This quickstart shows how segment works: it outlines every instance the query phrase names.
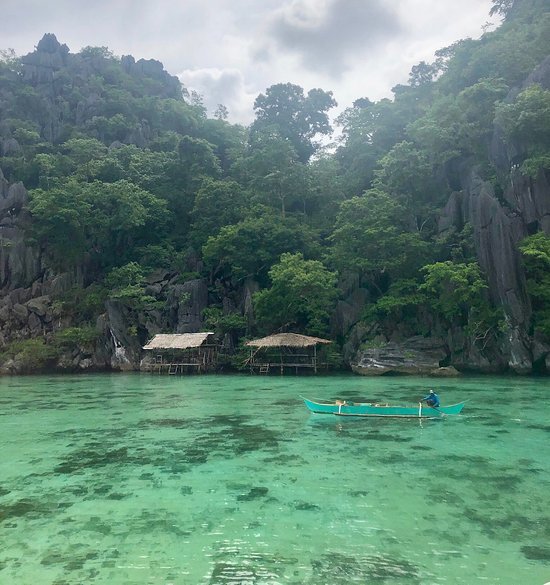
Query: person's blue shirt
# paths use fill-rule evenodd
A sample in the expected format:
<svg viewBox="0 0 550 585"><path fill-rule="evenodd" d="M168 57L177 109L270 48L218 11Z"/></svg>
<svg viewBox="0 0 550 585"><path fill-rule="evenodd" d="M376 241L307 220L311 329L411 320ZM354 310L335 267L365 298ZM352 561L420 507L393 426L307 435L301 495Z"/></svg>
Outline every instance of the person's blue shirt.
<svg viewBox="0 0 550 585"><path fill-rule="evenodd" d="M437 408L440 406L440 403L438 395L433 391L429 391L431 392L421 400L426 401L429 407L430 406Z"/></svg>

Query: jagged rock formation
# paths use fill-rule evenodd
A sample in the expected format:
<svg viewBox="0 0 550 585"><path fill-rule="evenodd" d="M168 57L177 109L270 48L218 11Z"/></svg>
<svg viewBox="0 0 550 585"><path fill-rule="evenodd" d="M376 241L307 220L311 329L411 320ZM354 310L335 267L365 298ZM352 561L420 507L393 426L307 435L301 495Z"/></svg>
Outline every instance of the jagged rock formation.
<svg viewBox="0 0 550 585"><path fill-rule="evenodd" d="M460 231L467 222L472 226L478 261L488 278L491 301L503 308L506 321L506 332L494 343L482 348L461 331L439 331L439 335L445 338L446 357L443 361L463 370L486 372L511 370L517 373L531 373L534 364L546 363L546 369L550 372L550 347L533 338L530 334L531 307L526 288L526 280L518 245L521 240L540 230L550 235L550 174L541 169L535 179L522 175L517 164L524 158L525 145L504 142L502 131L496 126L491 146L490 156L498 171L508 184L502 196L497 197L492 184L481 179L471 161L464 162L460 175L462 189L452 194L440 217L438 230L442 233L452 228ZM413 338L390 344L383 350L359 350L353 362L353 370L362 373L408 372L415 370L415 359L422 371L427 373L429 366L424 367L425 355L416 355L412 362L404 357L410 343L415 343ZM547 58L526 80L522 88L538 82L543 88L550 88L550 58ZM508 100L514 99L520 88L511 91Z"/></svg>
<svg viewBox="0 0 550 585"><path fill-rule="evenodd" d="M62 67L66 66L69 56L69 49L66 44L61 45L54 34L46 33L36 46L36 50L22 58L24 80L34 85L50 84L54 81L56 74Z"/></svg>
<svg viewBox="0 0 550 585"><path fill-rule="evenodd" d="M82 286L85 279L82 267L71 273L56 274L45 267L39 250L28 243L25 230L29 227L31 216L25 206L28 201L28 193L21 183L9 184L0 170L0 347L13 341L35 338L48 338L57 331L73 326L70 317L62 312L57 301L74 286ZM208 303L208 290L204 279L196 279L178 285L177 275L161 272L149 276L146 293L155 298L166 298L168 309L164 313L156 309L136 311L115 300L106 301L104 314L99 317L96 324L98 335L93 347L79 347L61 355L56 365L60 370L125 370L138 368L141 356L141 344L156 333L168 330L180 332L197 331L202 327L202 312ZM24 371L25 365L11 360L1 369L0 373L17 373ZM137 337L133 328L137 328Z"/></svg>
<svg viewBox="0 0 550 585"><path fill-rule="evenodd" d="M27 245L25 238L25 229L29 226L30 216L25 207L28 201L28 194L22 183L8 184L0 168L0 289L4 288L10 290L27 287L39 276L41 269L39 250Z"/></svg>
<svg viewBox="0 0 550 585"><path fill-rule="evenodd" d="M26 55L21 58L23 80L36 91L34 98L39 105L34 114L39 125L41 136L49 142L58 142L69 124L81 127L103 113L104 98L91 89L83 95L76 91L85 79L97 74L103 74L108 67L107 61L100 52L87 55L70 53L67 45L59 43L55 35L48 32L37 45L35 51ZM124 72L135 79L145 93L148 87L151 95L167 98L180 99L182 94L182 87L178 78L167 73L160 61L140 59L136 62L132 56L123 56L120 61ZM120 138L123 143L144 147L153 139L148 120L135 120L134 127L127 130ZM1 145L3 155L17 151L20 147L17 141L12 137L4 139ZM67 83L67 73L73 77L76 87Z"/></svg>

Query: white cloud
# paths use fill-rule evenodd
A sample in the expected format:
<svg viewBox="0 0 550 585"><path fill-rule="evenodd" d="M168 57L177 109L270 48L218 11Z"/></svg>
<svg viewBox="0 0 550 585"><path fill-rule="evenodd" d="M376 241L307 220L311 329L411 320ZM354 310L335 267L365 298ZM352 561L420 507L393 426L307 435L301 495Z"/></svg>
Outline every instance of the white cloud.
<svg viewBox="0 0 550 585"><path fill-rule="evenodd" d="M257 95L257 92L247 92L242 72L237 69L202 68L204 69L188 69L181 72L178 76L187 89L196 91L203 96L205 106L210 114L214 112L219 104L228 107L230 120L236 123L249 124L253 103Z"/></svg>
<svg viewBox="0 0 550 585"><path fill-rule="evenodd" d="M314 8L309 0L295 1L291 5L284 7L279 13L274 15L270 28L273 42L278 50L297 54L303 66L336 79L352 67L358 56L363 56L366 52L385 45L394 35L399 34L401 27L398 15L381 0L372 0L368 2L361 0L334 0L321 2Z"/></svg>
<svg viewBox="0 0 550 585"><path fill-rule="evenodd" d="M307 90L316 87L333 92L342 109L361 96L377 99L391 96L391 86L406 82L410 68L421 60L431 61L435 51L467 36L479 37L488 16L492 0L313 0L156 0L96 0L92 3L88 0L2 0L2 18L0 22L1 48L14 48L19 55L30 52L46 31L53 33L74 52L87 45L109 47L116 55L131 54L136 58L159 59L171 74L180 76L186 85L202 93L210 111L220 102L229 108L231 121L247 123L253 119L252 105L256 96L275 83L292 82Z"/></svg>

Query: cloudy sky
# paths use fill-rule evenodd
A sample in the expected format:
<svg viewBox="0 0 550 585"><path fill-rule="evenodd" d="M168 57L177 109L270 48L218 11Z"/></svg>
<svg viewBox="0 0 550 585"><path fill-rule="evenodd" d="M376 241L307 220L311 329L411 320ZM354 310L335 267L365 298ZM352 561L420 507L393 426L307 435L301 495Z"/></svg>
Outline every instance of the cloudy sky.
<svg viewBox="0 0 550 585"><path fill-rule="evenodd" d="M465 37L480 37L484 25L490 20L491 0L109 0L0 0L2 18L0 22L0 49L13 48L19 56L31 52L45 32L53 33L75 53L85 46L106 46L116 54L160 60L171 74L178 75L186 87L200 92L211 114L220 102L229 109L231 122L249 123L253 118L253 102L256 96L274 83L287 82L298 84L306 90L316 87L333 92L341 110L361 96L376 100L391 96L391 87L407 81L410 68L422 60L431 61L435 51Z"/></svg>

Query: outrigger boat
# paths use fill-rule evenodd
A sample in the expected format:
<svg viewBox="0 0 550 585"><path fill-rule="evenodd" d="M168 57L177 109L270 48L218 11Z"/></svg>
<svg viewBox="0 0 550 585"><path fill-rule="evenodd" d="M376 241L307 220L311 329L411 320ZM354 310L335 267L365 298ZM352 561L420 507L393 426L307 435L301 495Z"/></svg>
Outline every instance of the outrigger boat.
<svg viewBox="0 0 550 585"><path fill-rule="evenodd" d="M458 415L463 409L465 402L455 404L446 406L434 407L424 405L420 402L418 407L392 406L386 404L370 403L358 403L342 401L330 402L315 402L302 397L306 406L312 413L323 414L332 414L338 416L369 417L387 417L410 418L438 418L447 415Z"/></svg>

